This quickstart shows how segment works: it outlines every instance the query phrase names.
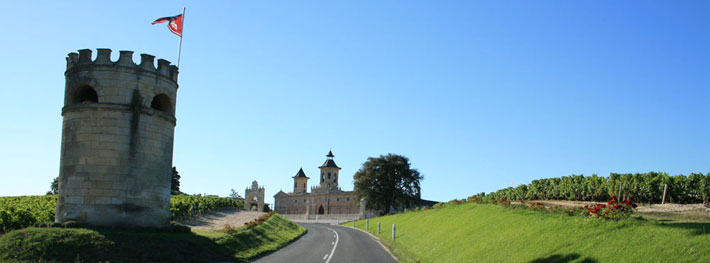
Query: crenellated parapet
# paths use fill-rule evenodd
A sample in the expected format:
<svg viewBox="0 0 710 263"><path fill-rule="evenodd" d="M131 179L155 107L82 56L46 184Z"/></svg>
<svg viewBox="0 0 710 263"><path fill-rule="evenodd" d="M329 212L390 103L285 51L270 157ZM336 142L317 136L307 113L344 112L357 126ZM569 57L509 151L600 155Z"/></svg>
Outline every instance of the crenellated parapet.
<svg viewBox="0 0 710 263"><path fill-rule="evenodd" d="M317 185L319 186L311 186L311 193L334 193L343 192L340 187L328 186L323 186Z"/></svg>
<svg viewBox="0 0 710 263"><path fill-rule="evenodd" d="M140 54L141 60L139 64L136 64L133 60L133 51L119 51L120 53L118 61L114 62L111 61L111 49L99 48L98 47L96 59L92 60L92 49L83 49L78 51L78 53L73 52L68 54L67 59L67 73L75 67L88 66L86 65L99 66L126 67L142 71L148 73L154 73L165 77L177 83L178 74L178 70L177 66L173 65L168 61L163 59L158 59L158 65L156 69L155 64L155 56L147 54Z"/></svg>

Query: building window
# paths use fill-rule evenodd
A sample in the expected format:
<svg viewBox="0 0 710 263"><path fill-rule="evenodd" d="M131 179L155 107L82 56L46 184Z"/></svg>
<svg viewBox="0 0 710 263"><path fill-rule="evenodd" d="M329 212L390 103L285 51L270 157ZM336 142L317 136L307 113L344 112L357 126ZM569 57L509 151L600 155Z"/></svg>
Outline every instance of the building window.
<svg viewBox="0 0 710 263"><path fill-rule="evenodd" d="M306 183L303 183L303 187L305 188L306 187Z"/></svg>
<svg viewBox="0 0 710 263"><path fill-rule="evenodd" d="M328 179L331 179L331 175L332 174L328 173Z"/></svg>
<svg viewBox="0 0 710 263"><path fill-rule="evenodd" d="M339 202L339 198L337 198L336 201Z"/></svg>
<svg viewBox="0 0 710 263"><path fill-rule="evenodd" d="M297 203L297 200L294 200L295 203Z"/></svg>
<svg viewBox="0 0 710 263"><path fill-rule="evenodd" d="M349 201L349 197L348 196L347 201Z"/></svg>

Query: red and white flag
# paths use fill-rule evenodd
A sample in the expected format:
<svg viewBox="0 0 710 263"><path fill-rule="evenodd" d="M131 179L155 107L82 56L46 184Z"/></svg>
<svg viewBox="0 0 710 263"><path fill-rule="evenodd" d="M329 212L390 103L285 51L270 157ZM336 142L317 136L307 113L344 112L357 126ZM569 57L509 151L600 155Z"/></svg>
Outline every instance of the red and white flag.
<svg viewBox="0 0 710 263"><path fill-rule="evenodd" d="M183 14L178 15L170 17L165 17L159 18L152 22L153 25L161 23L168 22L168 27L171 32L181 37L182 37L183 23Z"/></svg>

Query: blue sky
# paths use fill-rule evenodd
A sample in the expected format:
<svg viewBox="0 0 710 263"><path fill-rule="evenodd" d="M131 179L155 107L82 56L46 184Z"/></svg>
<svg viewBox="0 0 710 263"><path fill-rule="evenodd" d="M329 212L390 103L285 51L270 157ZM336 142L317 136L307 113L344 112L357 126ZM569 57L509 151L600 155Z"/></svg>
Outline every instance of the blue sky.
<svg viewBox="0 0 710 263"><path fill-rule="evenodd" d="M134 50L136 62L141 52L177 62L178 39L163 25L149 25L157 17L175 15L187 7L176 116L174 163L182 175L182 191L227 196L232 187L242 192L255 179L265 186L270 197L281 189L292 191L292 177L302 166L308 176L315 177L330 148L342 169L342 189L352 190L352 176L368 157L391 153L406 155L423 175L422 198L444 201L544 178L578 174L663 171L673 174L710 171L710 32L710 1L433 1L231 1L206 3L202 1L128 2L73 1L66 2L17 2L3 8L0 18L3 28L0 98L0 119L5 125L0 131L0 165L3 169L0 196L44 194L58 173L66 54L84 48L112 48L115 61L119 50Z"/></svg>

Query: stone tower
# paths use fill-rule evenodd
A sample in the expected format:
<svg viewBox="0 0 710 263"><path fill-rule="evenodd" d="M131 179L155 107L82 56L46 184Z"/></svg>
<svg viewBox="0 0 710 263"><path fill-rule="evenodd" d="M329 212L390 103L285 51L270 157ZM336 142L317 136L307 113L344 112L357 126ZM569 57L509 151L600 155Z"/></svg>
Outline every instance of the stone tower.
<svg viewBox="0 0 710 263"><path fill-rule="evenodd" d="M121 51L118 61L111 62L111 49L98 49L96 59L92 61L92 50L84 49L76 53L69 53L67 59L64 106L62 110L63 122L58 197L55 221L62 222L70 220L96 226L126 226L157 227L168 226L171 216L169 207L174 130L176 124L175 111L178 69L165 60L159 58L157 69L154 64L154 56L142 53L140 64L134 64L132 51Z"/></svg>
<svg viewBox="0 0 710 263"><path fill-rule="evenodd" d="M307 182L309 178L305 174L302 168L301 168L293 178L294 180L294 188L293 193L306 193L307 189Z"/></svg>
<svg viewBox="0 0 710 263"><path fill-rule="evenodd" d="M247 211L251 211L264 212L264 204L265 188L259 186L257 181L253 181L251 188L247 188L245 191L245 195L244 208Z"/></svg>
<svg viewBox="0 0 710 263"><path fill-rule="evenodd" d="M334 156L331 150L329 152L326 156L327 158L323 165L319 167L321 172L320 179L320 189L338 189L338 173L341 168L337 166L333 159Z"/></svg>

